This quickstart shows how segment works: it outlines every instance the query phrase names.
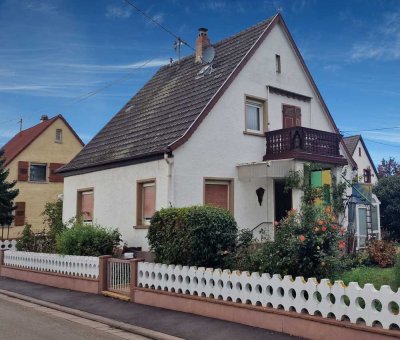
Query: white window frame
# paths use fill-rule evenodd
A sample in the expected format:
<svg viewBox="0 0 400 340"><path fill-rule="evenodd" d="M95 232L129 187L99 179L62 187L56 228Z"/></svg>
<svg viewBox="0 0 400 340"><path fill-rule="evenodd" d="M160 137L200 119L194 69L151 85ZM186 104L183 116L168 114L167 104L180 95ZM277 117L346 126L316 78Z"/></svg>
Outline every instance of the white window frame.
<svg viewBox="0 0 400 340"><path fill-rule="evenodd" d="M151 225L150 224L150 220L152 219L146 219L144 215L144 190L142 190L146 187L155 187L156 189L156 182L154 181L148 181L150 182L145 182L141 183L141 194L142 198L141 203L142 201L141 211L142 221L142 225L147 226ZM154 203L156 207L156 192L155 194Z"/></svg>
<svg viewBox="0 0 400 340"><path fill-rule="evenodd" d="M264 124L263 120L264 112L264 103L248 98L245 103L245 130L246 132L259 133L264 133L263 128ZM247 113L248 115L247 107L250 106L255 107L259 109L259 123L260 129L258 130L251 129L247 127Z"/></svg>
<svg viewBox="0 0 400 340"><path fill-rule="evenodd" d="M47 183L48 181L48 164L46 163L37 163L31 162L33 163L29 163L29 174L28 178L29 182L36 183ZM44 166L45 168L45 176L44 180L32 180L31 177L31 166Z"/></svg>
<svg viewBox="0 0 400 340"><path fill-rule="evenodd" d="M55 140L56 143L62 143L63 141L63 130L61 129L56 129ZM57 136L58 138L58 131L59 133L59 137L60 137L58 140Z"/></svg>

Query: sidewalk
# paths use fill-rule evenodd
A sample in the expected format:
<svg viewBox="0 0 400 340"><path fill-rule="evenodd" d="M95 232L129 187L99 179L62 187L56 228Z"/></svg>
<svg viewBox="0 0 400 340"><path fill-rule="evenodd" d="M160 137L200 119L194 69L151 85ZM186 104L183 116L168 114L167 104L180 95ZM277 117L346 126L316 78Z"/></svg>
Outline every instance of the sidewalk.
<svg viewBox="0 0 400 340"><path fill-rule="evenodd" d="M178 337L186 339L206 339L210 340L237 339L275 339L280 340L295 339L291 336L262 329L205 317L148 306L126 302L109 298L103 296L60 289L42 285L0 277L0 289L24 295L36 299L66 307L71 308L140 327Z"/></svg>

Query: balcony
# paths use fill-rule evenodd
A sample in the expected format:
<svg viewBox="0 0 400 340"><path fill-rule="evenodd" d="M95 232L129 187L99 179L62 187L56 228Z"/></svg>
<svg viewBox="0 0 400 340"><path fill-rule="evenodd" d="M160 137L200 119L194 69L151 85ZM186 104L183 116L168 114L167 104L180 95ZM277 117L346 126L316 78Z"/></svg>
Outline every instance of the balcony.
<svg viewBox="0 0 400 340"><path fill-rule="evenodd" d="M292 158L309 161L334 164L339 165L343 165L347 164L346 159L340 154L339 147L342 136L338 134L297 126L295 127L271 131L266 133L266 153L264 157L264 161L268 160L285 159Z"/></svg>

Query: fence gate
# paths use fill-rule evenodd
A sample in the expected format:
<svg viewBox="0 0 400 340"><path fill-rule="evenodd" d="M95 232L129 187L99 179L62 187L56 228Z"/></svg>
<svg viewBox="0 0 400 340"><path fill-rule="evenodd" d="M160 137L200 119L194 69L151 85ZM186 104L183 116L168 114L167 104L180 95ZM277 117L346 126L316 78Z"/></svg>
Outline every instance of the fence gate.
<svg viewBox="0 0 400 340"><path fill-rule="evenodd" d="M131 274L130 265L130 261L126 260L110 258L107 263L107 290L113 292L129 296L130 292L130 280Z"/></svg>

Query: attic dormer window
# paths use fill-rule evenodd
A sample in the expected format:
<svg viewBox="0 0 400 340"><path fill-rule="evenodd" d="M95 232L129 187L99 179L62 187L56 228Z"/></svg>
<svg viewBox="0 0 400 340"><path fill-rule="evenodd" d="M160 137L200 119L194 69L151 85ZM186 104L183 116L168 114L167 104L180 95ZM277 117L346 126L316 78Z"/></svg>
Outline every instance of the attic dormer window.
<svg viewBox="0 0 400 340"><path fill-rule="evenodd" d="M56 129L55 142L58 143L62 143L62 129Z"/></svg>

